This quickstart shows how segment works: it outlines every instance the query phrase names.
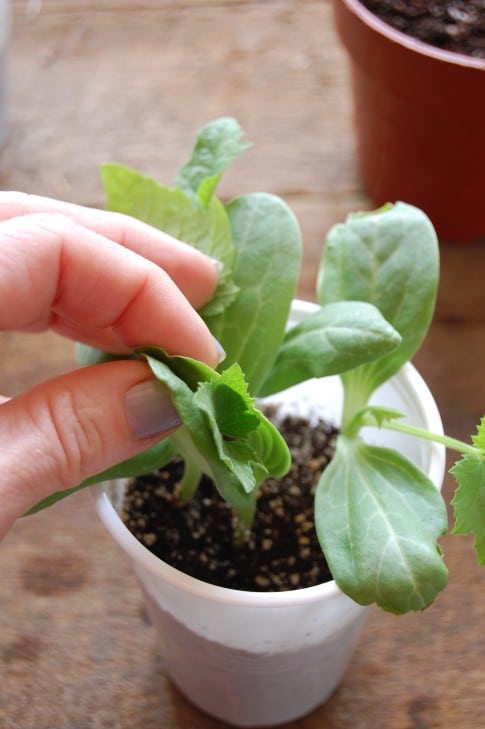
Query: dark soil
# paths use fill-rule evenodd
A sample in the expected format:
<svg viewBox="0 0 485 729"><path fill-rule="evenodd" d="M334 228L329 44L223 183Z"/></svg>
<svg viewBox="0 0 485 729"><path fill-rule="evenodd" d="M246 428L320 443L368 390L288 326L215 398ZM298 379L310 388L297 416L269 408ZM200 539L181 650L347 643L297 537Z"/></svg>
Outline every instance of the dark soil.
<svg viewBox="0 0 485 729"><path fill-rule="evenodd" d="M384 21L398 30L429 44L449 51L461 53L480 58L485 58L485 0L361 0L363 5Z"/></svg>
<svg viewBox="0 0 485 729"><path fill-rule="evenodd" d="M235 589L261 591L280 591L308 587L332 579L316 537L313 518L314 495L319 476L333 454L337 430L323 421L310 429L304 419L287 417L278 426L290 449L293 461L289 474L283 480L268 479L262 487L254 525L248 540L242 544L235 544L233 513L216 492L211 480L204 478L195 497L186 505L179 505L173 493L183 470L180 461L175 461L159 471L136 479L127 488L122 516L125 523L135 536L158 557L187 574L207 582Z"/></svg>

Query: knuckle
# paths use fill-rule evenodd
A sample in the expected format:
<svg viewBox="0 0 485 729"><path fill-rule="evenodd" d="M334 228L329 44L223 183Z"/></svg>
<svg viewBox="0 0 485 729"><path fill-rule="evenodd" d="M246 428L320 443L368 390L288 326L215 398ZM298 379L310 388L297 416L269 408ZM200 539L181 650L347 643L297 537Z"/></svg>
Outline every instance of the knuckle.
<svg viewBox="0 0 485 729"><path fill-rule="evenodd" d="M64 237L79 225L68 216L62 213L54 212L38 212L34 213L31 213L25 216L25 220L46 232Z"/></svg>
<svg viewBox="0 0 485 729"><path fill-rule="evenodd" d="M92 473L103 452L103 435L97 423L96 412L96 407L86 398L67 388L64 388L47 398L47 405L46 412L52 436L50 440L52 449L53 467L56 479L64 487L68 485L75 485Z"/></svg>
<svg viewBox="0 0 485 729"><path fill-rule="evenodd" d="M38 247L44 250L53 246L57 249L61 249L64 243L74 232L78 224L67 216L59 213L47 213L41 212L17 216L2 221L2 239L9 238L28 246ZM0 220L2 215L0 209Z"/></svg>

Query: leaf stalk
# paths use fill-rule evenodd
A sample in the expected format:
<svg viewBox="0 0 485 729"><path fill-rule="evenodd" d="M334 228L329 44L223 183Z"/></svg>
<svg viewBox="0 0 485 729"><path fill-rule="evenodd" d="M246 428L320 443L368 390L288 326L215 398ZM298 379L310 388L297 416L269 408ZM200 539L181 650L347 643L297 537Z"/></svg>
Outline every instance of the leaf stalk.
<svg viewBox="0 0 485 729"><path fill-rule="evenodd" d="M469 454L483 458L485 456L480 449L472 445L446 435L434 433L417 426L398 420L389 420L385 419L382 423L378 424L376 418L370 414L363 417L361 424L363 426L380 427L423 439L441 444L450 449L465 455Z"/></svg>

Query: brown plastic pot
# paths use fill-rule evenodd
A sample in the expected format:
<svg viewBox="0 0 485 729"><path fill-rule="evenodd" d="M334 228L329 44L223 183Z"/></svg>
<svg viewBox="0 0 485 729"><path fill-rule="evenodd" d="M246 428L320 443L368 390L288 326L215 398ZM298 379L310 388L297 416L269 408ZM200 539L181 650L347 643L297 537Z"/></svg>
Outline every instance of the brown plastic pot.
<svg viewBox="0 0 485 729"><path fill-rule="evenodd" d="M359 167L366 190L377 205L400 200L417 205L429 215L441 239L464 241L485 235L485 60L438 49L401 33L379 19L356 0L333 0L336 27L343 43L350 56Z"/></svg>

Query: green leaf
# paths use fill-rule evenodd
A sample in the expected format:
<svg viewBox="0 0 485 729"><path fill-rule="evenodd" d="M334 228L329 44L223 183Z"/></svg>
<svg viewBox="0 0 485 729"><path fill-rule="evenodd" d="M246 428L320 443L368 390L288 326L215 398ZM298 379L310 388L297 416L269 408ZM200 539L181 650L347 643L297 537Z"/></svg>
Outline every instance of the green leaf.
<svg viewBox="0 0 485 729"><path fill-rule="evenodd" d="M201 363L186 357L171 357L161 350L150 349L146 357L155 376L169 388L184 426L178 430L170 437L178 451L187 459L192 461L213 480L222 497L240 511L253 511L253 499L251 495L265 475L282 475L289 467L289 454L286 444L277 430L254 405L253 399L249 396L241 369L236 363L220 375ZM225 410L228 403L235 411L232 415Z"/></svg>
<svg viewBox="0 0 485 729"><path fill-rule="evenodd" d="M401 344L388 354L344 376L344 384L355 391L355 383L348 380L358 381L361 394L361 405L365 403L373 390L398 371L403 364L412 357L422 343L433 314L439 273L439 254L437 238L431 223L424 213L411 205L399 203L371 213L350 216L345 223L334 226L329 234L323 255L318 277L318 297L321 304L345 300L359 300L374 304L390 324L398 331L402 338Z"/></svg>
<svg viewBox="0 0 485 729"><path fill-rule="evenodd" d="M256 481L259 485L266 477L280 478L286 475L290 468L291 464L291 457L286 443L280 433L270 421L263 417L257 429L251 431L248 435L248 442L253 451L257 454L258 460L253 462L253 467L255 475Z"/></svg>
<svg viewBox="0 0 485 729"><path fill-rule="evenodd" d="M118 164L104 164L101 169L107 200L107 208L136 218L190 245L223 264L216 293L204 310L206 316L213 315L223 310L236 296L237 288L234 284L231 271L234 254L230 224L225 208L217 198L212 198L207 207L203 208L179 189L170 189L132 169Z"/></svg>
<svg viewBox="0 0 485 729"><path fill-rule="evenodd" d="M250 410L245 402L246 397L223 383L214 382L202 384L196 394L194 399L198 406L205 412L210 425L219 458L235 476L249 495L258 485L252 467L252 461L255 456L249 445L247 437L250 432L259 426L259 418ZM236 371L237 365L233 365L230 369L221 375L221 379L232 378ZM221 406L224 400L235 409L234 419Z"/></svg>
<svg viewBox="0 0 485 729"><path fill-rule="evenodd" d="M156 360L166 365L176 377L180 379L188 386L192 393L196 392L201 382L217 380L221 377L216 371L203 362L188 357L180 356L172 356L167 354L166 351L159 347L150 346L137 349L136 352L139 356Z"/></svg>
<svg viewBox="0 0 485 729"><path fill-rule="evenodd" d="M75 487L56 492L43 499L26 512L25 516L32 515L41 511L53 505L59 501L71 495L85 487L86 485L82 484Z"/></svg>
<svg viewBox="0 0 485 729"><path fill-rule="evenodd" d="M455 523L452 533L465 535L475 533L475 549L479 564L485 564L485 418L482 418L478 431L478 435L472 437L474 445L482 450L482 455L476 455L468 454L455 464L450 471L459 485L451 502L454 509Z"/></svg>
<svg viewBox="0 0 485 729"><path fill-rule="evenodd" d="M283 338L291 303L295 293L298 279L301 255L301 239L298 224L293 214L285 203L275 196L260 193L246 195L233 200L227 207L235 249L233 268L234 283L240 288L240 293L234 302L217 317L208 320L211 330L226 351L225 367L237 361L244 372L251 393L256 396L271 367Z"/></svg>
<svg viewBox="0 0 485 729"><path fill-rule="evenodd" d="M336 582L352 599L361 604L376 603L386 610L397 613L424 609L447 584L447 571L436 540L447 528L446 508L440 494L425 474L415 465L396 451L366 444L360 439L340 436L334 457L323 473L316 493L315 514L318 537Z"/></svg>
<svg viewBox="0 0 485 729"><path fill-rule="evenodd" d="M250 493L267 476L279 477L286 473L290 466L289 452L283 439L278 431L254 406L254 401L249 395L239 366L236 363L222 373L219 380L202 384L196 394L194 400L199 407L205 411L211 425L219 456L226 465L237 474L246 491Z"/></svg>
<svg viewBox="0 0 485 729"><path fill-rule="evenodd" d="M238 366L234 365L222 373L219 379L211 383L210 395L207 384L200 386L195 397L196 403L211 413L214 417L222 434L231 438L245 437L259 425L259 417L254 412L254 400L249 397L242 373Z"/></svg>
<svg viewBox="0 0 485 729"><path fill-rule="evenodd" d="M251 145L242 139L243 133L239 124L235 119L228 117L222 117L209 123L200 130L190 159L181 169L175 181L176 186L205 207L209 204L222 173L229 167L233 160Z"/></svg>
<svg viewBox="0 0 485 729"><path fill-rule="evenodd" d="M472 436L472 441L475 447L480 449L485 458L485 415L481 419L480 423L477 428L477 434Z"/></svg>
<svg viewBox="0 0 485 729"><path fill-rule="evenodd" d="M287 332L273 367L260 392L262 396L269 395L310 378L339 374L364 362L371 361L395 349L402 338L371 303L339 301L334 303L327 304Z"/></svg>
<svg viewBox="0 0 485 729"><path fill-rule="evenodd" d="M212 477L223 497L236 508L246 508L248 499L245 489L235 476L220 462L211 427L207 420L205 413L194 404L194 394L191 388L179 377L172 370L167 364L149 355L147 360L156 378L165 384L171 392L176 407L184 425L171 436L176 449L185 459L193 462L202 471Z"/></svg>
<svg viewBox="0 0 485 729"><path fill-rule="evenodd" d="M36 513L50 506L76 492L94 484L121 478L128 478L146 474L159 469L169 462L176 454L170 438L166 438L154 446L133 457L90 477L77 486L54 493L39 502L29 510L28 514Z"/></svg>

